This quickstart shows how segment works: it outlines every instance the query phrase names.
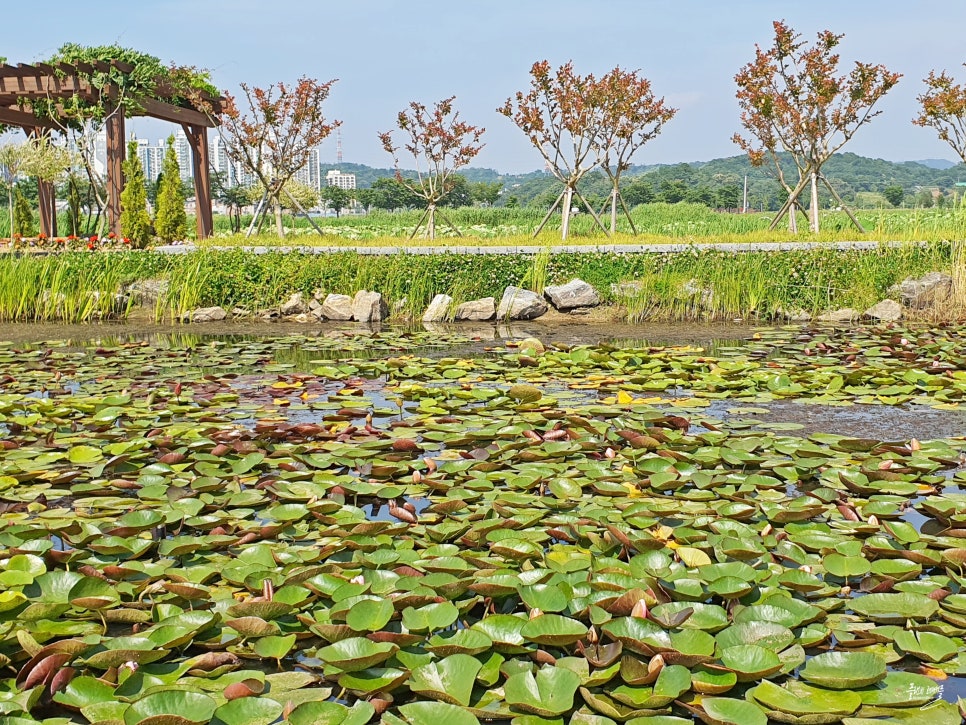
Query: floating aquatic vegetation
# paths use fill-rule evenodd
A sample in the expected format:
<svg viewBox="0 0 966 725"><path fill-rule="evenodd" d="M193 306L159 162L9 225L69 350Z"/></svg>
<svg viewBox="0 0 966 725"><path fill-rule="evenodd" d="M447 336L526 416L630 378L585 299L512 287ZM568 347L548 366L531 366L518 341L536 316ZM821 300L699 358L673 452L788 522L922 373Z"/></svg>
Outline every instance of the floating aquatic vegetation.
<svg viewBox="0 0 966 725"><path fill-rule="evenodd" d="M960 713L941 686L966 673L966 511L964 438L820 432L798 437L794 425L758 420L777 400L839 406L898 406L955 415L966 387L966 364L956 328L904 329L893 327L836 332L793 328L756 332L746 345L710 355L694 347L506 347L475 355L423 356L422 344L457 345L465 340L383 333L354 337L216 342L158 348L135 343L99 348L0 345L0 665L0 713L12 722L235 723L474 723L483 721L605 723L720 723L905 721L960 722Z"/></svg>

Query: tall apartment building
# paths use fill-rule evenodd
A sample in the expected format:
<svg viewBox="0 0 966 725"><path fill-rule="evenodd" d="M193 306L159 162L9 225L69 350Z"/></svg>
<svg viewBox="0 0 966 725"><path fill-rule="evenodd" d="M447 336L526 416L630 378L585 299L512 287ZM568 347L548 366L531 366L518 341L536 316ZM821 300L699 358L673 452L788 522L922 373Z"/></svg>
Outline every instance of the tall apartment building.
<svg viewBox="0 0 966 725"><path fill-rule="evenodd" d="M321 189L319 154L318 148L309 150L309 159L306 165L299 169L294 176L295 180L317 191Z"/></svg>
<svg viewBox="0 0 966 725"><path fill-rule="evenodd" d="M326 186L336 186L347 190L356 189L356 178L355 174L349 173L342 173L340 170L334 169L327 172L326 177Z"/></svg>
<svg viewBox="0 0 966 725"><path fill-rule="evenodd" d="M138 147L137 151L139 156L144 173L145 178L148 182L152 182L156 181L162 170L164 154L165 149L162 140L155 146L150 146L148 139L136 139Z"/></svg>

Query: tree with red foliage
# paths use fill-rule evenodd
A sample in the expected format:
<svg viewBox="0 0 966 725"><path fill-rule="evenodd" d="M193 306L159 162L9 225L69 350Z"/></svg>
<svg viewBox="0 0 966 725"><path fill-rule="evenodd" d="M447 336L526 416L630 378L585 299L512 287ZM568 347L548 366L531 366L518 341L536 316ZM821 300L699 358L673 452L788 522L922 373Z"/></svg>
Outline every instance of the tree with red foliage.
<svg viewBox="0 0 966 725"><path fill-rule="evenodd" d="M666 106L663 97L657 99L652 91L650 81L638 75L638 71L624 71L617 67L602 77L599 82L597 95L603 105L603 114L600 132L596 137L595 142L600 164L613 184L610 199L610 234L616 233L617 208L619 202L635 235L637 231L620 191L620 177L630 166L630 159L640 148L659 134L665 125L676 113L677 109Z"/></svg>
<svg viewBox="0 0 966 725"><path fill-rule="evenodd" d="M562 211L561 238L567 239L573 198L577 197L603 230L607 232L596 212L576 188L579 181L599 163L598 151L602 144L602 105L598 96L600 88L594 75L581 76L575 73L571 61L552 72L548 60L535 62L530 70L531 86L527 93L518 92L496 110L511 120L523 131L544 159L549 172L564 184L564 188L533 235L538 235L559 205Z"/></svg>
<svg viewBox="0 0 966 725"><path fill-rule="evenodd" d="M854 136L858 129L880 113L873 106L900 80L901 74L890 72L884 66L857 62L848 74L838 75L839 55L834 52L843 37L826 30L818 33L815 45L808 47L801 37L782 21L774 21L774 45L766 51L756 45L756 59L743 67L735 77L742 124L749 135L734 134L733 140L747 153L753 165L763 165L767 155L775 166L779 181L788 193L788 198L771 224L772 230L790 209L789 221L791 230L796 232L795 213L800 195L810 186L811 195L809 220L812 232L819 232L818 183L823 183L861 231L862 227L821 172L822 165ZM785 178L779 154L783 150L794 162L799 177L795 185Z"/></svg>
<svg viewBox="0 0 966 725"><path fill-rule="evenodd" d="M932 70L925 80L928 89L916 98L922 107L920 113L912 122L918 126L933 128L941 140L945 141L960 157L966 164L966 86L955 83L953 78L944 71L938 75Z"/></svg>
<svg viewBox="0 0 966 725"><path fill-rule="evenodd" d="M391 131L378 134L385 151L393 156L396 169L396 179L426 203L426 210L410 236L411 240L425 222L429 240L435 239L437 213L461 237L460 231L438 210L439 203L452 189L456 170L465 166L479 153L484 145L479 141L486 129L462 122L453 106L455 95L436 103L431 111L423 104L411 102L408 110L400 111L397 117L397 127L407 138L401 147L415 158L417 179L404 178L400 171L398 153L400 148L394 144Z"/></svg>
<svg viewBox="0 0 966 725"><path fill-rule="evenodd" d="M281 81L264 89L240 83L248 109L247 113L239 110L235 98L226 92L222 107L221 128L227 154L256 177L264 192L264 197L273 207L278 236L285 236L282 221L282 200L285 184L309 162L311 150L320 144L342 122L326 120L321 108L336 80L323 83L303 76L293 87Z"/></svg>

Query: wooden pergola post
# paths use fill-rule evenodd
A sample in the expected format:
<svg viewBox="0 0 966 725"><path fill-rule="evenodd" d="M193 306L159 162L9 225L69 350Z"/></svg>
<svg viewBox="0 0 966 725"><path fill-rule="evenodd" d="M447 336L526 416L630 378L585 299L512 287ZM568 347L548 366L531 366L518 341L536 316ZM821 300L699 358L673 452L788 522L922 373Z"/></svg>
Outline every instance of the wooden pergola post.
<svg viewBox="0 0 966 725"><path fill-rule="evenodd" d="M121 195L124 185L124 174L122 165L125 158L125 119L122 109L114 109L107 117L105 126L106 132L107 180L107 215L109 231L113 232L117 237L121 235L120 221L121 213Z"/></svg>
<svg viewBox="0 0 966 725"><path fill-rule="evenodd" d="M184 130L192 152L192 165L195 195L196 230L198 239L205 239L211 236L213 232L213 223L212 204L209 174L209 153L206 127L187 124L181 124Z"/></svg>

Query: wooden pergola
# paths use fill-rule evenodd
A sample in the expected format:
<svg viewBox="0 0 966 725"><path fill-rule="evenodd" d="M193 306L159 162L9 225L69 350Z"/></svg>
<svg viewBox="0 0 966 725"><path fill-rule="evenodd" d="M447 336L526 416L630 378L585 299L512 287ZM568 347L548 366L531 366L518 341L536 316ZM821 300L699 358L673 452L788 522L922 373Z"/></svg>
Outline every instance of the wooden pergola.
<svg viewBox="0 0 966 725"><path fill-rule="evenodd" d="M127 74L135 70L134 66L117 60L72 63L0 65L0 124L21 127L29 136L59 131L62 127L52 118L43 118L30 111L35 102L65 100L76 96L90 103L105 105L107 201L107 217L110 230L120 236L121 191L124 185L123 163L125 156L125 112L117 103L122 91L111 83L102 88L94 88L84 75L117 71ZM192 166L196 203L197 234L199 238L208 238L213 231L207 129L216 126L222 98L202 93L202 100L208 107L206 112L185 102L176 102L174 89L160 82L154 98L138 98L139 111L133 114L180 124L185 133L192 152ZM50 182L38 181L38 191L41 233L56 237L56 215L54 187Z"/></svg>

